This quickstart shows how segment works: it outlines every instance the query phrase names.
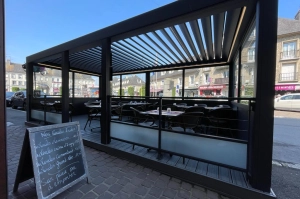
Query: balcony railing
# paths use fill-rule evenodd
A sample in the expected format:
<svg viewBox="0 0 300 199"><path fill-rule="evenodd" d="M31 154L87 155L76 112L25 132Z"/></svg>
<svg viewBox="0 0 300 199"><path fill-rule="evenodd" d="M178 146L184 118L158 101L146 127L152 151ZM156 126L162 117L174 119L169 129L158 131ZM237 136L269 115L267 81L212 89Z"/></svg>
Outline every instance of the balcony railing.
<svg viewBox="0 0 300 199"><path fill-rule="evenodd" d="M294 73L280 73L279 76L279 81L294 81L298 80L298 73L296 72L292 72Z"/></svg>
<svg viewBox="0 0 300 199"><path fill-rule="evenodd" d="M281 59L294 59L299 58L299 50L287 50L289 51L285 51L281 52Z"/></svg>
<svg viewBox="0 0 300 199"><path fill-rule="evenodd" d="M215 78L214 84L228 84L229 82L229 78Z"/></svg>

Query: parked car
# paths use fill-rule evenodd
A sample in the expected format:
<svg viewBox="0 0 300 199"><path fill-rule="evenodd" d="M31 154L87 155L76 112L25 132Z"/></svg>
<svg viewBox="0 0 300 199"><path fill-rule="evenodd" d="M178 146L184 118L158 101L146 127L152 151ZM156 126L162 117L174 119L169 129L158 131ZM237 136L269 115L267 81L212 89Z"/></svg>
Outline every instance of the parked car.
<svg viewBox="0 0 300 199"><path fill-rule="evenodd" d="M11 101L11 105L13 109L20 107L22 107L25 111L26 109L26 91L18 91L12 96Z"/></svg>
<svg viewBox="0 0 300 199"><path fill-rule="evenodd" d="M291 94L283 95L283 96L276 98L275 97L274 104L274 108L278 110L287 110L300 111L300 93L293 93Z"/></svg>
<svg viewBox="0 0 300 199"><path fill-rule="evenodd" d="M7 91L6 94L6 106L11 106L11 99L15 92L11 92Z"/></svg>

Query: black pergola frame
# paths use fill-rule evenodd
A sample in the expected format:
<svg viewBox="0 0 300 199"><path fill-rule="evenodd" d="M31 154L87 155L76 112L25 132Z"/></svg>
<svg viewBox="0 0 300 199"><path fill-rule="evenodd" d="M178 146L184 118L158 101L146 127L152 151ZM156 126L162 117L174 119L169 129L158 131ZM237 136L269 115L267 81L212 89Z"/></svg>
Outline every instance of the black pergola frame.
<svg viewBox="0 0 300 199"><path fill-rule="evenodd" d="M271 177L273 134L273 103L276 59L277 19L278 2L271 0L222 0L200 1L184 0L186 1L178 1L103 29L27 57L27 78L32 76L32 65L46 64L61 67L63 77L68 76L68 70L75 70L101 74L101 83L102 105L106 108L102 108L102 114L106 116L101 118L102 133L101 142L107 145L110 141L109 111L110 113L109 93L110 67L111 63L118 63L116 74L136 73L140 71L158 71L178 68L207 67L223 64L230 66L230 74L233 75L234 58L241 55L241 47L253 18L255 15L257 36L256 49L256 60L257 68L255 93L256 97L254 124L252 128L254 132L251 141L248 163L249 167L248 177L253 187L266 192L270 192L271 184ZM170 27L181 47L187 56L181 60L165 65L155 65L141 68L134 67L130 68L122 67L121 57L114 61L112 54L117 49L111 47L116 42L151 32L160 41L159 36L152 32L166 28ZM93 55L96 63L98 58L101 68L95 67L91 69L87 67L79 68L73 67L69 56L78 53L101 46L101 53ZM193 57L181 41L174 25L178 24L189 44L193 53L197 51L191 42L185 23L191 21L191 28L199 48L200 55ZM63 93L62 99L63 109L63 122L67 122L68 77L62 81ZM223 41L222 56L220 54L220 42L222 16L227 12L226 20L231 22L224 27L224 36L228 39ZM204 38L206 38L206 53L201 36L196 33L198 27L195 20L201 18L202 26L206 27L204 31ZM216 16L214 26L216 34L212 37L210 15ZM28 78L27 83L28 92L32 94L32 78ZM230 86L229 97L233 97L233 81L231 77ZM129 55L137 60L141 60L140 55L137 57L127 51L124 56ZM51 59L61 59L61 63L51 63ZM30 111L28 111L26 119L30 118ZM147 62L151 65L148 53ZM146 80L149 79L149 74L146 74ZM181 50L175 49L179 55ZM164 61L160 60L160 64L168 61Z"/></svg>

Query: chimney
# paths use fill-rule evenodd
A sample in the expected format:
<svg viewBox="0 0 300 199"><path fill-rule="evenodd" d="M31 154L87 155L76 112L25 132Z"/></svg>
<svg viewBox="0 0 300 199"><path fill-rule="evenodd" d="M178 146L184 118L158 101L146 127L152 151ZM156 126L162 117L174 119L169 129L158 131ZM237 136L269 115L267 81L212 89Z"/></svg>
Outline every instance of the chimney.
<svg viewBox="0 0 300 199"><path fill-rule="evenodd" d="M295 18L295 20L299 20L300 22L300 10L299 10L296 15Z"/></svg>

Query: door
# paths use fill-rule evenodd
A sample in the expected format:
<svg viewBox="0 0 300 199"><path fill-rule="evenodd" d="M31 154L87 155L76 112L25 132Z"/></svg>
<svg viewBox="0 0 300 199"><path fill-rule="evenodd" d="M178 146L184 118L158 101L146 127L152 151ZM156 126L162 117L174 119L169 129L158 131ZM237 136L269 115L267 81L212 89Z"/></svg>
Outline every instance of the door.
<svg viewBox="0 0 300 199"><path fill-rule="evenodd" d="M294 110L300 111L300 94L297 94L293 95L292 103L291 104L291 108Z"/></svg>
<svg viewBox="0 0 300 199"><path fill-rule="evenodd" d="M277 99L275 99L275 109L291 109L291 106L293 95L285 95Z"/></svg>

